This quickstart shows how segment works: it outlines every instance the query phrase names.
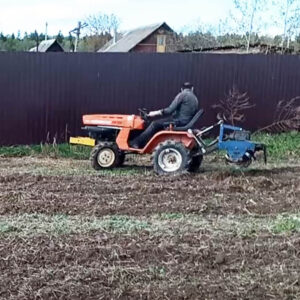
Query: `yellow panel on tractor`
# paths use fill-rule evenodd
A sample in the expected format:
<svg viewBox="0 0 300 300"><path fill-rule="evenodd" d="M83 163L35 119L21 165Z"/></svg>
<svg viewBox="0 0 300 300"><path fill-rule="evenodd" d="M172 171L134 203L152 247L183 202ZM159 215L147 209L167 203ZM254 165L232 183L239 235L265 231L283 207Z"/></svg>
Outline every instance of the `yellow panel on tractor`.
<svg viewBox="0 0 300 300"><path fill-rule="evenodd" d="M90 146L92 147L95 146L96 143L95 139L94 139L87 137L70 137L70 144L76 144Z"/></svg>

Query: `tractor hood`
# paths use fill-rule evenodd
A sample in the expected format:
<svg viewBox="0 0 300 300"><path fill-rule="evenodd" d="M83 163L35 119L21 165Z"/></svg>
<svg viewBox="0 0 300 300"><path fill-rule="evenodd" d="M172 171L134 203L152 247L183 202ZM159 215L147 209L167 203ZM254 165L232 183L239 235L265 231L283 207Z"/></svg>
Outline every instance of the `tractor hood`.
<svg viewBox="0 0 300 300"><path fill-rule="evenodd" d="M115 127L124 128L139 129L143 129L144 127L144 121L140 116L132 115L127 115L109 114L111 115L105 114L96 114L92 115L83 115L83 125L96 126Z"/></svg>

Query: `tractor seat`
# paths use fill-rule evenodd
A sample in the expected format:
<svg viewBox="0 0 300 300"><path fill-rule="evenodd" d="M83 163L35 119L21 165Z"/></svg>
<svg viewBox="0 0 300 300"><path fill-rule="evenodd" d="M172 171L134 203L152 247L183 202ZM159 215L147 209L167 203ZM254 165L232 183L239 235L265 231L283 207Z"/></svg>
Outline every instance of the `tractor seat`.
<svg viewBox="0 0 300 300"><path fill-rule="evenodd" d="M194 116L190 122L184 126L180 127L174 127L173 131L187 131L187 130L192 128L198 120L203 113L205 111L202 109L200 109Z"/></svg>

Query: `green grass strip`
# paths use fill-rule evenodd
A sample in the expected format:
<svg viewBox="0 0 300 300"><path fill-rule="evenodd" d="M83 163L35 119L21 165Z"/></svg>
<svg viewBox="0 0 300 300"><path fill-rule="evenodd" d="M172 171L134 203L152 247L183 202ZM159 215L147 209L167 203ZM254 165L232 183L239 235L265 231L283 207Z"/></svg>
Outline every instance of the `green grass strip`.
<svg viewBox="0 0 300 300"><path fill-rule="evenodd" d="M120 234L137 234L141 231L146 231L154 235L167 235L172 236L180 234L196 234L203 230L207 231L209 235L231 235L245 237L255 236L263 232L274 234L289 234L300 231L300 214L258 217L250 216L236 216L216 217L212 216L204 217L200 215L188 215L171 213L167 214L166 213L145 217L138 217L119 215L115 215L102 217L86 216L72 216L64 215L26 214L7 216L0 216L0 238L11 236L23 236L50 235L67 235L75 233L86 233L98 231Z"/></svg>
<svg viewBox="0 0 300 300"><path fill-rule="evenodd" d="M44 157L61 158L84 159L88 159L91 151L91 147L86 146L63 144L42 144L40 145L17 146L5 147L0 147L0 156L5 157L41 156ZM276 160L282 160L300 158L300 132L292 131L292 132L277 134L258 134L253 136L252 140L264 143L266 144L269 158Z"/></svg>
<svg viewBox="0 0 300 300"><path fill-rule="evenodd" d="M63 144L42 144L40 145L28 145L20 146L0 147L0 156L5 157L17 157L32 156L36 156L56 158L61 158L84 159L88 159L91 151L91 147L86 146Z"/></svg>

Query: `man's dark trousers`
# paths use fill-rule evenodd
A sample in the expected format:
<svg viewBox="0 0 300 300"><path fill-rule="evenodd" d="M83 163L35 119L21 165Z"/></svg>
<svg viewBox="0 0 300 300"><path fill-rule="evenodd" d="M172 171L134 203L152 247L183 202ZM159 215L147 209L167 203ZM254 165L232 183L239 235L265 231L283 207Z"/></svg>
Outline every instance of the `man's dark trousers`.
<svg viewBox="0 0 300 300"><path fill-rule="evenodd" d="M132 145L134 146L138 146L139 148L143 148L149 140L153 137L155 133L164 129L168 123L172 123L171 122L175 124L175 126L183 126L187 124L189 122L182 122L179 120L175 120L171 117L167 118L156 120L152 122L151 123L143 133L133 140Z"/></svg>

